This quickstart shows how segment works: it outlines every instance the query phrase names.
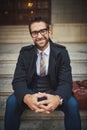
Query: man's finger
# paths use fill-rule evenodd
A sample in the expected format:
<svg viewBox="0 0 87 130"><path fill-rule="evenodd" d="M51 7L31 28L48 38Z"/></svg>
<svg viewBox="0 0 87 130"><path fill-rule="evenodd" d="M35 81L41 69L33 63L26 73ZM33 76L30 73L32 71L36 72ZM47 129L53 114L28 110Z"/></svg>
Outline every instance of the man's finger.
<svg viewBox="0 0 87 130"><path fill-rule="evenodd" d="M40 101L36 104L41 105L45 105L46 103L46 106L49 102L47 99L46 100Z"/></svg>
<svg viewBox="0 0 87 130"><path fill-rule="evenodd" d="M47 111L53 111L54 109L53 105L51 104L46 105L48 106L43 106L43 108Z"/></svg>
<svg viewBox="0 0 87 130"><path fill-rule="evenodd" d="M50 112L51 111L46 111L43 109L39 109L34 112L40 113L49 114Z"/></svg>

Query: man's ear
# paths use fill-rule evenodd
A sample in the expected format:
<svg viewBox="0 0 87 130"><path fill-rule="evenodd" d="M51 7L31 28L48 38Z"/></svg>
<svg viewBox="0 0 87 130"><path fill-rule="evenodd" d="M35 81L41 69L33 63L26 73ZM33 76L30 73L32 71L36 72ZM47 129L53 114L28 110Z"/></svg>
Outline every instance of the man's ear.
<svg viewBox="0 0 87 130"><path fill-rule="evenodd" d="M52 35L53 34L52 27L51 25L49 28L49 34Z"/></svg>
<svg viewBox="0 0 87 130"><path fill-rule="evenodd" d="M52 31L50 29L49 32L50 36L52 33Z"/></svg>
<svg viewBox="0 0 87 130"><path fill-rule="evenodd" d="M49 35L52 36L53 32L51 27L49 30Z"/></svg>

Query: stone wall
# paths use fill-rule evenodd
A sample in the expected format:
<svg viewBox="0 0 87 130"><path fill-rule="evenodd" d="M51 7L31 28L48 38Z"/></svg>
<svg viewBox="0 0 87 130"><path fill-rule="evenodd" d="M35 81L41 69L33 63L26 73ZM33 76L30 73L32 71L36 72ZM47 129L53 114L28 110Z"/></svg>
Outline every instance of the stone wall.
<svg viewBox="0 0 87 130"><path fill-rule="evenodd" d="M52 13L51 18L51 23L87 23L87 1L83 0L51 0L51 15Z"/></svg>

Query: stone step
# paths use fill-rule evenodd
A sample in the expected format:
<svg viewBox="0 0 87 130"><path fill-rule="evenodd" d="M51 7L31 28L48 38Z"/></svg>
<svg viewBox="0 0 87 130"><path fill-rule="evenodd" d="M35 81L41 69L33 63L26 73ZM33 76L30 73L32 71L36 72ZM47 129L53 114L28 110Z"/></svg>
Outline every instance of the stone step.
<svg viewBox="0 0 87 130"><path fill-rule="evenodd" d="M41 114L33 112L29 110L26 110L23 114L21 118L21 121L20 130L64 130L64 114L60 111L56 111L52 113L47 115L45 114ZM87 111L80 111L81 121L82 126L82 130L87 130ZM4 111L0 111L0 130L4 130Z"/></svg>
<svg viewBox="0 0 87 130"><path fill-rule="evenodd" d="M31 37L29 33L29 30L27 25L23 26L0 26L0 43L19 43L17 42L22 43L32 41Z"/></svg>
<svg viewBox="0 0 87 130"><path fill-rule="evenodd" d="M7 95L7 93L11 93L13 90L12 90L12 84L11 84L12 83L12 77L4 77L4 78L0 77L0 94L4 93L4 95ZM79 79L81 78L84 77L84 75L82 76L81 74L80 76L79 75L74 75L77 76L77 77L75 77L75 80L78 77ZM80 82L81 80L79 80ZM6 76L6 75L5 75ZM8 76L8 75L7 76ZM79 77L78 76L79 76ZM86 76L85 76L86 77ZM85 79L85 78L84 78Z"/></svg>
<svg viewBox="0 0 87 130"><path fill-rule="evenodd" d="M83 42L87 42L87 23L85 24L79 24L81 23L75 24L76 23L73 24L69 23L71 24L67 23L65 24L54 24L53 27L53 31L52 29L53 33L53 36L52 36L55 41L67 42L71 43L69 42L78 42L82 43Z"/></svg>
<svg viewBox="0 0 87 130"><path fill-rule="evenodd" d="M12 83L11 85L12 81L12 77L10 77L6 78L8 77L4 78L0 77L0 93L12 92Z"/></svg>
<svg viewBox="0 0 87 130"><path fill-rule="evenodd" d="M78 64L80 63L72 63L72 74L74 82L76 80L86 80L87 78L87 64L83 63ZM13 75L15 68L16 64L0 64L0 77L4 79L3 80L5 79L3 78L13 77ZM2 82L0 85L1 86L4 82L5 81L0 81Z"/></svg>
<svg viewBox="0 0 87 130"><path fill-rule="evenodd" d="M86 80L87 78L87 54L85 51L84 53L78 52L70 52L70 56L72 69L73 80L77 80L81 79L82 80ZM1 54L0 52L0 77L9 77L9 75L13 75L15 68L17 60L19 54L18 52L16 53L12 52L14 53L11 52L7 53L6 52L2 52Z"/></svg>
<svg viewBox="0 0 87 130"><path fill-rule="evenodd" d="M7 85L6 86L10 85L12 81L12 78L10 81L9 77L13 77L13 74L15 69L15 65L13 64L9 64L11 65L3 65L3 66L2 68L0 64L1 69L0 70L1 70L0 75L0 79L1 77L0 81L1 81L0 87L3 87L3 83L4 84L4 86L7 81ZM74 64L73 67L75 65L74 69L72 69L72 73L73 81L80 80L80 81L85 80L87 79L87 69L86 65L80 64L81 65L76 64L78 65ZM81 69L79 68L77 67L81 67Z"/></svg>
<svg viewBox="0 0 87 130"><path fill-rule="evenodd" d="M70 23L66 24L62 23L63 24L53 24L52 27L52 33L51 35L52 39L56 40L54 41L67 42L87 42L87 24L68 24ZM20 43L32 41L30 34L29 35L28 25L22 25L24 26L20 25L22 26L0 26L0 44L1 42L4 43L18 43L18 42Z"/></svg>
<svg viewBox="0 0 87 130"><path fill-rule="evenodd" d="M83 61L78 60L74 61L76 60L72 61L71 59L71 64L73 71L73 74L79 74L77 73L82 74L87 74L87 61L85 60L81 60ZM9 61L11 62L7 61L4 63L1 61L3 63L0 63L0 74L13 74L14 72L14 70L16 66L16 62L17 61L13 62ZM29 60L28 58L27 60ZM74 68L75 69L73 69L73 68ZM79 68L80 68L80 69L79 70Z"/></svg>
<svg viewBox="0 0 87 130"><path fill-rule="evenodd" d="M2 42L4 43L0 42L0 53L19 53L19 49L20 51L21 47L26 46L34 43L30 40L31 41L25 42L27 41L21 42L17 42L19 43L13 42L7 42L9 43ZM81 53L87 53L87 42L80 42L82 43L76 42L69 42L71 43L65 42L57 42L59 41L55 42L65 46L70 54L72 52L76 53L74 52Z"/></svg>
<svg viewBox="0 0 87 130"><path fill-rule="evenodd" d="M23 114L21 118L21 121L20 130L59 130L57 129L62 130L64 130L64 123L63 121L64 117L62 112L55 112L49 115L41 114L33 112L29 110L26 110ZM4 111L0 111L0 130L4 130L4 123L3 119L4 121L4 117L3 114L4 116Z"/></svg>
<svg viewBox="0 0 87 130"><path fill-rule="evenodd" d="M69 52L71 61L76 62L87 62L87 53L85 52L81 53L83 52ZM7 61L5 62L9 61L9 63L12 61L16 61L18 57L19 53L13 53L15 52L11 53L10 52L8 53L3 52L1 53L0 54L0 63L2 63L2 61Z"/></svg>
<svg viewBox="0 0 87 130"><path fill-rule="evenodd" d="M27 125L27 130L30 129L28 130L32 130L32 126L33 126L33 130L64 130L64 116L63 112L59 111L56 111L51 114L47 115L35 113L31 111L27 111L29 110L25 111L22 117L22 121L21 128L20 130L25 130L25 129L23 129L26 127L24 127L26 123ZM87 130L87 111L80 111L81 118L82 124L82 130ZM25 124L23 124L24 120L26 120L26 119L30 120L26 122ZM32 122L32 120L35 121L36 122ZM28 123L29 123L31 124L29 126ZM30 121L31 119L31 122L29 122Z"/></svg>

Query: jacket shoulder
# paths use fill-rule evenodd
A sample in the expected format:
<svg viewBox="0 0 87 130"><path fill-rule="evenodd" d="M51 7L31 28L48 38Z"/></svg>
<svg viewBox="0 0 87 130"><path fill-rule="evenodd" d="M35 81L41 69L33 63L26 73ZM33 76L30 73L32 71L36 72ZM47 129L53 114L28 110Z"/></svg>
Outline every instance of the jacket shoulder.
<svg viewBox="0 0 87 130"><path fill-rule="evenodd" d="M21 48L20 52L29 51L33 49L34 47L34 45L28 45L30 46L25 46Z"/></svg>
<svg viewBox="0 0 87 130"><path fill-rule="evenodd" d="M58 49L58 48L61 49L66 49L66 47L58 43L53 43L53 46Z"/></svg>
<svg viewBox="0 0 87 130"><path fill-rule="evenodd" d="M55 56L59 55L63 57L66 57L64 56L68 54L68 52L67 48L59 43L56 43L52 42L51 47L51 49L53 53L53 55L57 55Z"/></svg>
<svg viewBox="0 0 87 130"><path fill-rule="evenodd" d="M22 54L31 52L34 50L35 50L35 45L27 45L29 46L25 46L21 48L20 53L24 53Z"/></svg>
<svg viewBox="0 0 87 130"><path fill-rule="evenodd" d="M59 53L65 53L67 49L66 48L66 47L58 43L57 43L50 44L53 46L51 47L54 52L54 53L58 54Z"/></svg>

